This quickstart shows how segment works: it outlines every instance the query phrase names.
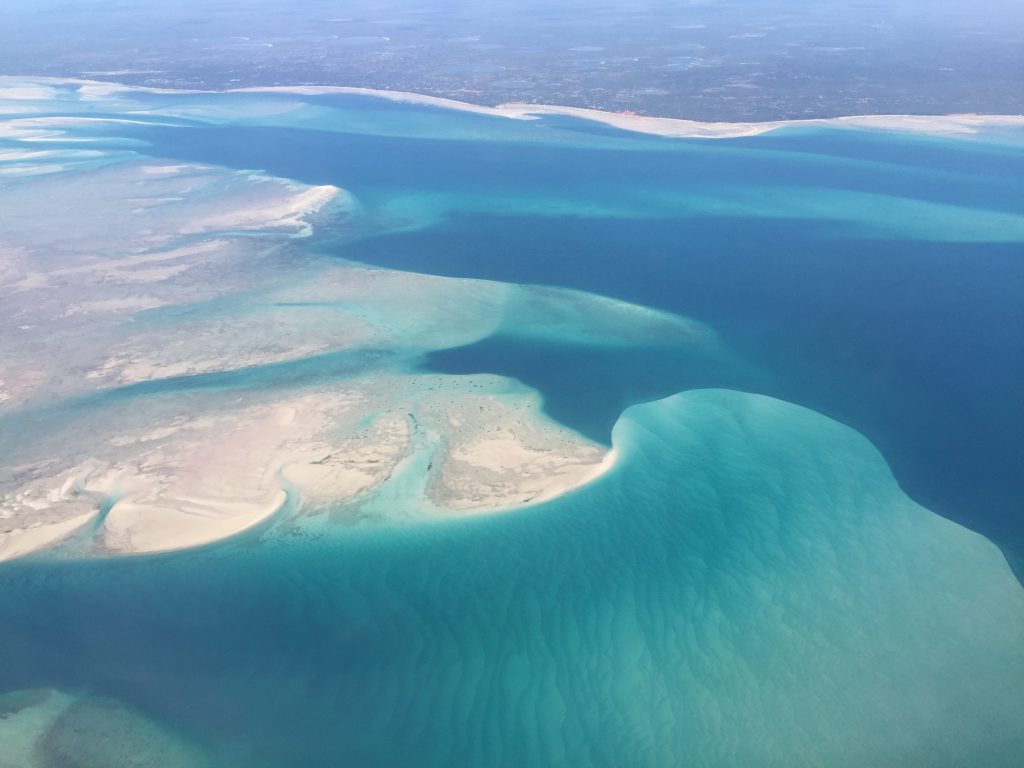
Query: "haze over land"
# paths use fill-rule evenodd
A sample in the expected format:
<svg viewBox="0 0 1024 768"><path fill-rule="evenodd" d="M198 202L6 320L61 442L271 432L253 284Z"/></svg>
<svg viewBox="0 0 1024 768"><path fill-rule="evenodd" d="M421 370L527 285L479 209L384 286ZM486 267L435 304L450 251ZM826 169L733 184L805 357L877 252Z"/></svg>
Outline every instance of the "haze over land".
<svg viewBox="0 0 1024 768"><path fill-rule="evenodd" d="M17 0L7 4L0 32L0 73L86 77L161 87L219 89L256 85L328 84L417 92L491 105L521 101L705 120L754 121L863 114L1024 113L1024 6L1008 0L983 0L979 3L912 0L856 3L743 0L619 3L583 1L553 2L370 1L236 2L232 0L87 0L76 2Z"/></svg>

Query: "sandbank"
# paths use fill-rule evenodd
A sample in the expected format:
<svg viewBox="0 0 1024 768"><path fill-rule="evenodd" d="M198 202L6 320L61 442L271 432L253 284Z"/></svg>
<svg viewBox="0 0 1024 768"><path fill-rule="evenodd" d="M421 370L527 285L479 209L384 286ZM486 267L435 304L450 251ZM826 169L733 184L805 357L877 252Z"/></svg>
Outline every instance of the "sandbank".
<svg viewBox="0 0 1024 768"><path fill-rule="evenodd" d="M436 107L484 115L506 117L522 117L514 114L507 114L499 108L459 101L452 99L408 92L345 86L311 86L274 86L252 87L228 90L227 93L252 93L289 94L303 96L342 95L362 95L397 102Z"/></svg>
<svg viewBox="0 0 1024 768"><path fill-rule="evenodd" d="M63 317L71 317L82 314L118 312L136 312L163 306L164 302L156 298L148 296L136 296L122 298L80 302L69 305Z"/></svg>
<svg viewBox="0 0 1024 768"><path fill-rule="evenodd" d="M651 116L586 108L544 104L504 103L491 107L446 98L408 92L341 86L271 86L236 89L226 92L251 93L286 93L305 96L337 94L362 95L396 102L450 109L476 114L522 120L533 120L547 115L566 116L600 123L623 130L673 138L732 138L754 136L787 127L838 126L939 135L971 135L987 127L1024 126L1024 115L986 115L970 113L942 115L855 115L830 118L796 119L753 122L704 122L678 118Z"/></svg>
<svg viewBox="0 0 1024 768"><path fill-rule="evenodd" d="M285 86L258 86L220 91L156 88L74 78L0 76L0 101L9 93L12 100L34 100L52 98L58 86L76 86L79 94L85 98L100 99L123 93L182 94L224 93L283 94L310 96L337 94L362 95L393 101L455 110L477 114L523 120L532 120L548 115L560 115L598 122L623 130L675 138L730 138L758 135L785 127L840 125L889 131L961 136L968 136L988 127L1024 126L1024 115L988 115L971 113L939 115L855 115L830 118L795 119L757 122L705 122L676 118L641 115L578 107L543 104L506 103L490 106L465 102L454 99L402 91L346 86L309 85ZM73 122L81 118L62 118Z"/></svg>
<svg viewBox="0 0 1024 768"><path fill-rule="evenodd" d="M17 85L13 86L0 86L0 100L48 100L56 97L58 94L54 88L43 85ZM53 79L55 84L61 81L58 79ZM17 78L8 78L17 82Z"/></svg>
<svg viewBox="0 0 1024 768"><path fill-rule="evenodd" d="M183 230L184 234L202 234L221 231L264 231L281 230L294 231L301 235L310 235L312 230L305 217L315 214L331 201L340 198L351 204L351 198L336 186L323 185L298 189L283 199L258 203L254 206L230 211L187 224Z"/></svg>
<svg viewBox="0 0 1024 768"><path fill-rule="evenodd" d="M98 511L94 509L58 522L14 529L6 532L0 532L0 562L21 557L47 549L67 538L94 520Z"/></svg>
<svg viewBox="0 0 1024 768"><path fill-rule="evenodd" d="M408 448L409 420L405 406L376 416L376 405L359 389L349 392L318 392L250 405L224 400L221 407L198 411L196 415L157 419L151 414L139 414L135 429L103 421L88 431L77 430L53 436L56 443L39 447L42 458L10 470L0 502L0 561L52 548L95 519L102 507L110 507L90 539L77 542L73 554L142 554L178 550L215 542L242 532L271 518L284 508L292 491L305 504L340 503L385 481ZM60 460L79 463L61 469L54 465Z"/></svg>
<svg viewBox="0 0 1024 768"><path fill-rule="evenodd" d="M117 502L108 513L103 526L103 546L113 552L138 554L185 549L224 539L248 529L268 518L283 507L288 495L280 489L265 498L251 501L236 501L213 497L209 498L182 496L160 503Z"/></svg>
<svg viewBox="0 0 1024 768"><path fill-rule="evenodd" d="M479 395L472 391L459 391L423 400L418 411L421 425L438 434L440 448L432 459L435 470L427 488L427 495L439 509L463 513L483 513L533 504L565 494L593 480L610 467L612 462L605 448L554 422L544 415L540 395L524 388L500 393L500 379L479 376L472 380L493 392Z"/></svg>
<svg viewBox="0 0 1024 768"><path fill-rule="evenodd" d="M938 116L894 115L861 115L830 118L786 120L758 122L702 122L675 118L657 117L561 106L508 103L497 106L496 111L511 117L525 118L547 115L558 115L598 122L618 129L660 136L678 138L733 138L754 136L789 127L835 126L937 135L971 135L986 127L1007 126L1024 126L1024 116L1000 115L958 114Z"/></svg>

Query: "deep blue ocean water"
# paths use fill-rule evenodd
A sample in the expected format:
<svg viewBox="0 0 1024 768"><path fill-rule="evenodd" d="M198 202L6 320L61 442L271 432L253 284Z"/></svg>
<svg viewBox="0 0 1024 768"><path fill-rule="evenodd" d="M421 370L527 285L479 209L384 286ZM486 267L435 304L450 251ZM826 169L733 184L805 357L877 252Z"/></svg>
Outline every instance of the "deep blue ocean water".
<svg viewBox="0 0 1024 768"><path fill-rule="evenodd" d="M453 195L468 202L426 230L347 237L327 249L343 258L410 271L572 287L672 311L706 322L761 369L745 378L710 361L702 367L663 350L554 349L496 337L469 348L435 354L429 364L437 370L462 373L485 371L513 376L542 390L552 415L595 439L605 440L623 406L697 386L737 386L805 405L855 427L880 446L907 491L922 504L995 539L1019 569L1024 550L1024 401L1019 383L1024 380L1024 245L1011 242L963 242L944 232L941 218L909 233L873 228L869 210L862 223L800 216L800 204L785 218L696 211L684 216L637 218L632 204L618 217L473 212L471 200L501 194L561 196L582 205L595 200L610 205L634 188L700 195L707 187L740 185L769 201L793 188L853 191L943 204L970 211L1024 213L1024 151L1018 146L867 132L802 130L729 141L671 141L599 129L623 143L621 150L537 145L516 142L394 138L291 129L235 128L150 129L142 134L161 156L260 170L310 183L336 183L370 204L400 190ZM863 202L855 199L838 205L854 209Z"/></svg>
<svg viewBox="0 0 1024 768"><path fill-rule="evenodd" d="M724 142L671 141L588 127L567 143L579 123L550 121L560 138L546 143L547 127L361 100L323 99L321 105L358 105L362 132L302 128L181 126L117 128L149 143L155 157L213 163L350 189L364 208L359 219L327 224L310 247L336 258L425 273L569 287L686 315L712 327L732 355L662 341L623 347L528 341L507 329L472 346L442 350L408 364L412 370L501 373L539 389L551 416L620 452L613 470L579 491L535 507L479 518L372 527L338 525L321 533L261 529L203 549L159 556L83 561L32 558L0 566L0 691L45 686L123 701L198 744L217 766L876 766L1015 765L1024 745L1024 594L994 545L928 510L986 535L1013 561L1024 553L1024 397L1024 262L1019 230L1003 214L1024 215L1024 151L1017 145L830 130L798 131ZM347 376L376 357L344 354L131 388L68 407L128 408L137 397L172 396L176 390L271 387ZM441 130L432 138L374 135L370 127L411 121Z"/></svg>

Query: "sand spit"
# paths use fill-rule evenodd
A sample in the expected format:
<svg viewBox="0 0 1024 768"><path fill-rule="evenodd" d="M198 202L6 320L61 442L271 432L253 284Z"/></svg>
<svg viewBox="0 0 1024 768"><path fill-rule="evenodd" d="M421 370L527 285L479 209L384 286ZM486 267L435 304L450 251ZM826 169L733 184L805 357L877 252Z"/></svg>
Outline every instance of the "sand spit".
<svg viewBox="0 0 1024 768"><path fill-rule="evenodd" d="M228 93L250 93L289 94L301 96L340 95L358 95L374 97L395 102L429 106L491 116L514 117L521 119L525 116L506 113L499 108L474 104L451 99L407 92L343 86L264 86L229 90Z"/></svg>
<svg viewBox="0 0 1024 768"><path fill-rule="evenodd" d="M106 518L103 528L103 542L107 549L121 553L145 553L178 550L202 545L229 537L250 528L268 518L283 507L287 500L287 495L282 489L270 494L264 499L238 501L219 497L193 497L182 495L160 502L145 502L121 501L115 504Z"/></svg>
<svg viewBox="0 0 1024 768"><path fill-rule="evenodd" d="M78 463L61 470L50 457L9 469L0 498L0 560L13 559L57 545L108 510L87 541L76 543L73 554L143 554L195 547L234 536L269 519L285 507L292 492L305 504L341 503L384 482L407 451L410 431L405 406L380 413L359 387L350 392L318 392L251 405L225 403L202 410L200 414L159 419L152 414L139 414L137 428L98 425L86 432L76 428L54 438L62 448L42 445L41 454L77 457Z"/></svg>
<svg viewBox="0 0 1024 768"><path fill-rule="evenodd" d="M48 100L60 96L55 88L44 85L13 85L9 86L0 86L0 100ZM16 83L24 79L18 78L2 78L0 82L5 80ZM62 82L58 78L51 81L56 85ZM32 81L38 80L32 77Z"/></svg>
<svg viewBox="0 0 1024 768"><path fill-rule="evenodd" d="M598 122L623 130L675 138L731 138L757 135L786 127L821 126L837 126L949 136L969 136L987 128L1024 126L1024 115L985 115L973 113L941 115L859 115L825 118L733 123L700 121L605 111L587 108L542 104L505 103L492 107L446 98L408 92L344 86L301 85L297 86L267 86L230 89L225 93L286 94L305 96L340 94L369 96L396 102L450 109L476 114L522 120L532 120L548 115L560 115ZM0 100L9 92L12 100L47 100L55 97L57 86L75 86L80 97L91 100L111 98L119 94L141 93L162 94L201 94L215 91L179 90L130 86L93 80L5 76L0 78Z"/></svg>
<svg viewBox="0 0 1024 768"><path fill-rule="evenodd" d="M94 520L97 515L97 509L90 509L82 513L56 522L36 524L26 521L28 527L3 530L4 522L0 517L0 562L21 557L47 549L68 538ZM33 514L33 518L38 516Z"/></svg>
<svg viewBox="0 0 1024 768"><path fill-rule="evenodd" d="M675 118L655 117L552 105L504 104L496 108L498 112L513 117L523 118L551 115L567 116L601 123L618 129L666 137L681 138L732 138L754 136L789 127L844 127L936 135L972 135L987 127L1024 126L1024 116L959 114L941 116L877 115L848 116L833 118L738 123L693 121Z"/></svg>
<svg viewBox="0 0 1024 768"><path fill-rule="evenodd" d="M650 116L565 106L541 104L506 103L491 107L414 93L353 87L311 86L240 88L232 92L261 93L287 93L304 96L335 94L364 95L396 102L450 109L477 114L523 120L535 119L548 115L571 117L600 123L623 130L673 138L732 138L753 136L788 127L837 126L938 135L972 135L987 127L1024 126L1024 115L999 115L957 114L930 116L908 115L858 115L833 118L803 119L754 122L703 122L677 118Z"/></svg>
<svg viewBox="0 0 1024 768"><path fill-rule="evenodd" d="M278 231L292 232L304 236L312 235L312 227L305 218L318 212L332 201L344 202L347 207L354 205L352 198L335 186L326 185L303 188L296 185L294 193L280 200L273 200L247 208L231 211L190 222L184 230L184 234L205 234L213 232L226 232L255 231L259 232Z"/></svg>

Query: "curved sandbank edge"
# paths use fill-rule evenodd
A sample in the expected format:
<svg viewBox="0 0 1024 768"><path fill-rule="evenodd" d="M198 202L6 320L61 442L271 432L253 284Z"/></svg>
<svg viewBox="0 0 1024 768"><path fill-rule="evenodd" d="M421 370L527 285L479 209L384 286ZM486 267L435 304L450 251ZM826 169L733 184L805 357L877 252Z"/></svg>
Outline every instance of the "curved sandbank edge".
<svg viewBox="0 0 1024 768"><path fill-rule="evenodd" d="M46 523L33 527L19 528L0 534L0 563L32 555L52 548L64 542L86 526L95 521L99 514L99 509L95 508L88 511L57 522Z"/></svg>
<svg viewBox="0 0 1024 768"><path fill-rule="evenodd" d="M288 493L282 489L276 489L267 500L229 501L221 499L182 496L162 503L116 502L108 513L103 525L102 545L107 554L117 556L154 554L193 549L229 539L251 529L268 520L284 509L288 502Z"/></svg>
<svg viewBox="0 0 1024 768"><path fill-rule="evenodd" d="M733 138L754 136L789 127L843 127L946 136L971 136L986 128L1024 126L1024 115L963 113L939 115L903 115L868 114L821 118L809 118L754 122L705 122L680 118L644 115L587 108L545 104L507 103L489 106L411 92L347 86L309 85L281 86L255 86L225 90L165 89L75 78L25 77L0 74L0 101L5 84L78 85L92 96L101 97L123 92L140 92L172 94L250 93L289 94L300 96L341 95L361 95L396 102L435 107L488 116L522 120L536 120L546 116L565 116L599 123L622 130L670 138Z"/></svg>
<svg viewBox="0 0 1024 768"><path fill-rule="evenodd" d="M440 520L481 517L511 513L533 507L571 494L588 486L609 473L618 464L620 457L620 450L614 444L597 463L571 466L567 469L563 469L547 476L543 489L527 500L515 501L508 499L490 503L472 503L454 504L439 500L429 499L430 503L435 506L435 512L444 513L430 516Z"/></svg>
<svg viewBox="0 0 1024 768"><path fill-rule="evenodd" d="M651 116L586 108L544 104L504 103L491 107L445 98L407 92L344 86L268 86L233 89L227 93L287 93L310 96L336 94L363 95L398 102L450 109L477 114L523 120L535 120L547 115L571 117L600 123L622 130L672 138L731 138L753 136L788 127L836 126L939 135L971 135L986 127L1003 126L1024 126L1024 115L987 115L971 113L957 113L945 115L856 115L827 118L794 119L756 122L704 122L680 118Z"/></svg>

